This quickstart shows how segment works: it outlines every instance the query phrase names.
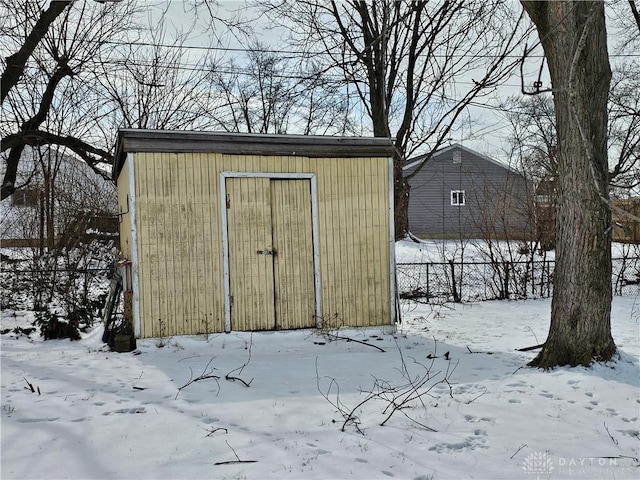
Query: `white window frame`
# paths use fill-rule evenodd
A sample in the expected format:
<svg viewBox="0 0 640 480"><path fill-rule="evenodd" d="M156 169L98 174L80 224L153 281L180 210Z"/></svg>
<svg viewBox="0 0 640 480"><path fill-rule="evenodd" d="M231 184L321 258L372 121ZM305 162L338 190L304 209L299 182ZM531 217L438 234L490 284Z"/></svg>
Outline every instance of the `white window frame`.
<svg viewBox="0 0 640 480"><path fill-rule="evenodd" d="M452 206L457 206L457 207L466 205L466 194L465 190L451 190L450 197L450 201ZM462 201L460 203L460 193L462 197Z"/></svg>

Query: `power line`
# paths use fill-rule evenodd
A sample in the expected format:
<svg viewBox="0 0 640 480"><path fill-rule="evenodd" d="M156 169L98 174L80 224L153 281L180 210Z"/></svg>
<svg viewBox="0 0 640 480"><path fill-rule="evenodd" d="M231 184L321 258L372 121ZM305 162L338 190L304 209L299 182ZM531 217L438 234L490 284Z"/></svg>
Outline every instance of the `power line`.
<svg viewBox="0 0 640 480"><path fill-rule="evenodd" d="M319 51L313 52L302 50L287 50L270 48L254 47L256 48L243 47L215 46L211 45L207 46L201 45L172 44L164 43L139 41L135 40L128 41L106 40L93 40L85 38L74 39L75 42L86 43L99 43L107 45L124 46L156 47L174 49L248 53L252 52L259 53L266 53L284 55L309 55L313 56L332 55L332 52L326 51ZM521 58L521 55L509 54L505 55L497 54L477 54L473 55L451 54L432 54L429 55L435 58L463 58L471 56L475 58L484 58L493 59L497 58L516 59ZM640 53L627 53L625 54L609 54L609 58L640 58ZM15 39L23 39L22 36L15 34L8 34L4 32L5 37L11 37ZM544 54L529 54L526 58L544 58Z"/></svg>

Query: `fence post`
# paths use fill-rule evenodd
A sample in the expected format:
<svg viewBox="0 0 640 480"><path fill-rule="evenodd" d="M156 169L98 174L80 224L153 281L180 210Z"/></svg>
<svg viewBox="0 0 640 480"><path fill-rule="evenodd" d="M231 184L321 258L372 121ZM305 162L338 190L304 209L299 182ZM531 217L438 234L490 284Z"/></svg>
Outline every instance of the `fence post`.
<svg viewBox="0 0 640 480"><path fill-rule="evenodd" d="M451 268L451 282L453 299L455 303L459 303L460 301L460 296L458 292L456 279L455 274L455 268L454 261L449 259L449 263Z"/></svg>
<svg viewBox="0 0 640 480"><path fill-rule="evenodd" d="M487 290L488 281L487 280L487 266L486 262L484 263L483 264L483 269L482 278L485 280L483 281L484 287L484 298L486 299L488 295Z"/></svg>
<svg viewBox="0 0 640 480"><path fill-rule="evenodd" d="M531 293L535 298L535 263L532 257L531 260L531 265L530 269L531 281L531 286L532 288Z"/></svg>
<svg viewBox="0 0 640 480"><path fill-rule="evenodd" d="M425 264L426 270L426 288L427 302L429 302L429 300L431 297L430 290L429 271L429 263L427 263Z"/></svg>

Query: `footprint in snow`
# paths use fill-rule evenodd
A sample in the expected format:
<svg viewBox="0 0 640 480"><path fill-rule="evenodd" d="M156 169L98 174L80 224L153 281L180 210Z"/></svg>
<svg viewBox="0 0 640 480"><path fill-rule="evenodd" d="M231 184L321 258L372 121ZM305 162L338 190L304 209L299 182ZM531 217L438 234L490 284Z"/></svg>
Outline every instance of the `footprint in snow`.
<svg viewBox="0 0 640 480"><path fill-rule="evenodd" d="M472 415L465 415L464 417L466 421L471 423L484 422L491 422L494 420L493 419L489 417L485 417L479 418Z"/></svg>
<svg viewBox="0 0 640 480"><path fill-rule="evenodd" d="M20 423L32 423L51 422L56 421L60 419L60 417L47 417L43 418L32 418L18 419L17 422Z"/></svg>
<svg viewBox="0 0 640 480"><path fill-rule="evenodd" d="M487 432L481 429L474 430L474 434L464 439L463 441L455 443L446 443L435 445L429 448L430 451L435 451L438 453L449 453L454 451L467 450L474 450L478 448L482 448L484 449L488 448L485 444L486 442Z"/></svg>
<svg viewBox="0 0 640 480"><path fill-rule="evenodd" d="M208 417L201 420L201 421L206 424L211 424L219 421L219 419L218 418Z"/></svg>
<svg viewBox="0 0 640 480"><path fill-rule="evenodd" d="M108 416L112 414L133 414L146 413L146 409L143 407L137 407L128 409L127 408L115 410L116 411L107 412L105 412L101 415L105 416Z"/></svg>

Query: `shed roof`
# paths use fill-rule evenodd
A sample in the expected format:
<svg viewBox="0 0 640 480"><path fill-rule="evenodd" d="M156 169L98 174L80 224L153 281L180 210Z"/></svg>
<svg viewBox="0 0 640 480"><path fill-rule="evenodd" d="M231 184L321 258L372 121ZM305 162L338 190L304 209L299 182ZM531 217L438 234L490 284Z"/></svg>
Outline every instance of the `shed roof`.
<svg viewBox="0 0 640 480"><path fill-rule="evenodd" d="M112 178L117 178L123 166L127 152L168 152L172 153L205 152L247 155L272 155L318 157L392 157L394 150L392 139L380 137L347 137L325 136L259 134L239 133L167 130L121 129L118 133L115 158L112 170Z"/></svg>

